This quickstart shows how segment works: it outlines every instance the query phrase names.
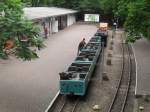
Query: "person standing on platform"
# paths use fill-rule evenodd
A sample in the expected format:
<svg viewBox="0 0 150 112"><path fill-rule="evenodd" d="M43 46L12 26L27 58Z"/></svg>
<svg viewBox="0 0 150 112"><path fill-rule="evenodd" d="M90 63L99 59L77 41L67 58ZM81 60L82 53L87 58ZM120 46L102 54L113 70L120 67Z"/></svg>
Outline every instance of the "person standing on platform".
<svg viewBox="0 0 150 112"><path fill-rule="evenodd" d="M85 38L83 38L83 40L79 43L78 48L78 52L77 54L78 56L81 51L85 46L86 45Z"/></svg>
<svg viewBox="0 0 150 112"><path fill-rule="evenodd" d="M45 22L42 23L43 27L44 38L46 38L47 40L48 36L48 29Z"/></svg>
<svg viewBox="0 0 150 112"><path fill-rule="evenodd" d="M44 26L44 32L46 40L48 37L47 36L48 34L48 30L46 26Z"/></svg>

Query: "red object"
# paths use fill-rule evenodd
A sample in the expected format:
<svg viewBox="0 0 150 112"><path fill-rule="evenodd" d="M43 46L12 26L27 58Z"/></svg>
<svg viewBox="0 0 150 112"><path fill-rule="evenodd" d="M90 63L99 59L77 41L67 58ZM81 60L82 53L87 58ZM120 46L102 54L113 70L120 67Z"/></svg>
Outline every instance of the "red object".
<svg viewBox="0 0 150 112"><path fill-rule="evenodd" d="M6 50L8 50L12 48L13 48L13 41L11 40L7 40L4 47L5 47Z"/></svg>
<svg viewBox="0 0 150 112"><path fill-rule="evenodd" d="M28 41L28 37L26 35L23 35L20 37L20 41L24 42Z"/></svg>
<svg viewBox="0 0 150 112"><path fill-rule="evenodd" d="M44 31L46 35L48 32L48 31L47 27L44 27Z"/></svg>

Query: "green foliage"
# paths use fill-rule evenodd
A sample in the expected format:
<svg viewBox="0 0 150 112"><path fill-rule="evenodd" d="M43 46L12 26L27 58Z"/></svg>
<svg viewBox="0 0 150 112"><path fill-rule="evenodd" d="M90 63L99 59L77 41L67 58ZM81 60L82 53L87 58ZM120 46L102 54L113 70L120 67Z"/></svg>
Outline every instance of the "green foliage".
<svg viewBox="0 0 150 112"><path fill-rule="evenodd" d="M5 45L8 40L11 40L13 43L13 48L10 50L13 50L13 52L18 58L22 58L24 60L30 60L38 57L36 53L32 50L31 51L31 47L37 47L42 46L42 42L40 38L38 36L39 29L35 28L32 23L31 21L27 20L23 17L23 14L21 2L20 0L6 0L2 2L0 2L0 3L3 7L0 8L1 12L2 12L0 18L0 54L0 58L3 58L8 57L9 53L8 55L6 48L5 50ZM26 37L25 41L24 41L20 38L25 37Z"/></svg>
<svg viewBox="0 0 150 112"><path fill-rule="evenodd" d="M128 14L128 10L127 12L128 8L127 8L129 1L125 0L124 0L120 0L117 4L117 8L114 12L116 17L118 17L122 23L123 22L124 22Z"/></svg>
<svg viewBox="0 0 150 112"><path fill-rule="evenodd" d="M100 2L100 6L101 8L104 12L104 14L108 14L113 13L113 12L117 7L117 2L120 0L99 0Z"/></svg>
<svg viewBox="0 0 150 112"><path fill-rule="evenodd" d="M81 10L85 12L88 12L93 13L91 12L95 13L96 12L100 12L100 10L101 10L99 6L100 4L99 0L84 0L80 2L80 6Z"/></svg>
<svg viewBox="0 0 150 112"><path fill-rule="evenodd" d="M18 56L18 58L22 58L24 60L29 60L33 59L38 58L37 54L33 51L31 50L27 47L23 45L18 47L17 48L17 49L15 53L16 56Z"/></svg>
<svg viewBox="0 0 150 112"><path fill-rule="evenodd" d="M21 0L22 3L24 7L28 7L32 6L32 2L31 1L33 0Z"/></svg>
<svg viewBox="0 0 150 112"><path fill-rule="evenodd" d="M126 41L126 43L133 43L138 39L134 36L128 35Z"/></svg>
<svg viewBox="0 0 150 112"><path fill-rule="evenodd" d="M148 0L138 0L135 2L130 2L128 5L128 13L125 23L125 28L128 33L134 37L134 35L139 36L143 35L144 36L148 38L150 38L149 34L150 30L150 6Z"/></svg>

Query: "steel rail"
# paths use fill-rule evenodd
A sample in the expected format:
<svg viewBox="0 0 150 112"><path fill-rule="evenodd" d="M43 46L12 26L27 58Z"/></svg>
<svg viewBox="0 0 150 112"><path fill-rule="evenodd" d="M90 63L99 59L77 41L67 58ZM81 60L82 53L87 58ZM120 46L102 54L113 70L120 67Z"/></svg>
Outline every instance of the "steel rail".
<svg viewBox="0 0 150 112"><path fill-rule="evenodd" d="M118 83L116 92L113 98L110 106L108 112L111 112L115 102L117 95L119 91L119 87L120 88L123 75L124 71L125 63L124 65L125 61L125 55L124 57L125 52L124 54L123 40L122 41L122 65L121 69L122 67L121 75L119 79L119 82Z"/></svg>
<svg viewBox="0 0 150 112"><path fill-rule="evenodd" d="M70 109L72 110L68 112L75 112L77 106L79 102L79 98L77 98L74 104L72 109ZM61 112L66 112L64 110L67 105L68 107L67 102L67 98L66 98L60 110L58 111Z"/></svg>
<svg viewBox="0 0 150 112"><path fill-rule="evenodd" d="M75 112L77 106L79 102L79 98L78 98L71 112Z"/></svg>
<svg viewBox="0 0 150 112"><path fill-rule="evenodd" d="M62 106L59 111L59 112L63 112L62 111L66 104L66 99L67 101L66 97L65 100Z"/></svg>
<svg viewBox="0 0 150 112"><path fill-rule="evenodd" d="M122 80L124 75L125 69L125 50L124 45L126 47L127 45L128 57L128 65L129 63L128 72L128 79L127 88L125 92L125 96L123 102L122 106L121 104L121 108L120 112L124 112L124 111L126 104L128 95L131 82L131 77L132 69L131 54L130 53L128 43L126 46L122 41L122 56L123 54L122 61L122 69L120 78L118 83L116 92L114 96L110 106L108 112L112 112L113 108L115 104L116 98L117 100L118 95L121 85Z"/></svg>
<svg viewBox="0 0 150 112"><path fill-rule="evenodd" d="M127 101L128 96L131 83L131 78L132 70L132 66L133 64L132 63L131 54L129 46L129 44L127 44L128 52L128 54L129 58L128 56L129 60L128 58L129 64L129 70L130 68L129 73L128 81L127 90L125 94L125 98L123 104L121 111L122 112L124 112Z"/></svg>

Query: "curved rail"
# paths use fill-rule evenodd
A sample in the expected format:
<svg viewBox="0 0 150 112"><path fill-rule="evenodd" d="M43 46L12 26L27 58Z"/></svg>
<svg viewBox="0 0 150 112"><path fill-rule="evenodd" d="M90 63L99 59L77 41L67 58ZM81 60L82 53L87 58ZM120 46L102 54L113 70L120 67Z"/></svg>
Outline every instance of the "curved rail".
<svg viewBox="0 0 150 112"><path fill-rule="evenodd" d="M128 58L128 63L129 67L128 68L128 79L123 79L124 75L126 75L127 75L127 74L125 74L126 70L125 72L125 50L126 44L125 46L123 42L122 45L122 50L123 54L121 55L123 55L122 64L122 69L120 78L118 83L116 92L114 96L110 106L108 112L115 112L114 109L115 111L116 107L121 109L119 110L117 109L118 112L124 112L125 107L129 91L131 79L131 71L132 69L131 70L132 65L131 67L132 63L131 60L131 56L128 45L127 44ZM121 94L119 94L120 89L121 91L121 86L123 82L123 81L127 80L128 80L127 85L127 87L125 91L124 99L122 101L124 102L119 103L119 106L121 107L116 106L115 108L115 105L117 105L117 98L119 98Z"/></svg>
<svg viewBox="0 0 150 112"><path fill-rule="evenodd" d="M124 111L126 104L129 92L131 81L132 67L132 63L130 50L129 45L127 45L129 57L128 62L129 60L129 69L130 67L129 74L128 82L127 89L125 95L125 97L121 111L121 112L125 112Z"/></svg>

